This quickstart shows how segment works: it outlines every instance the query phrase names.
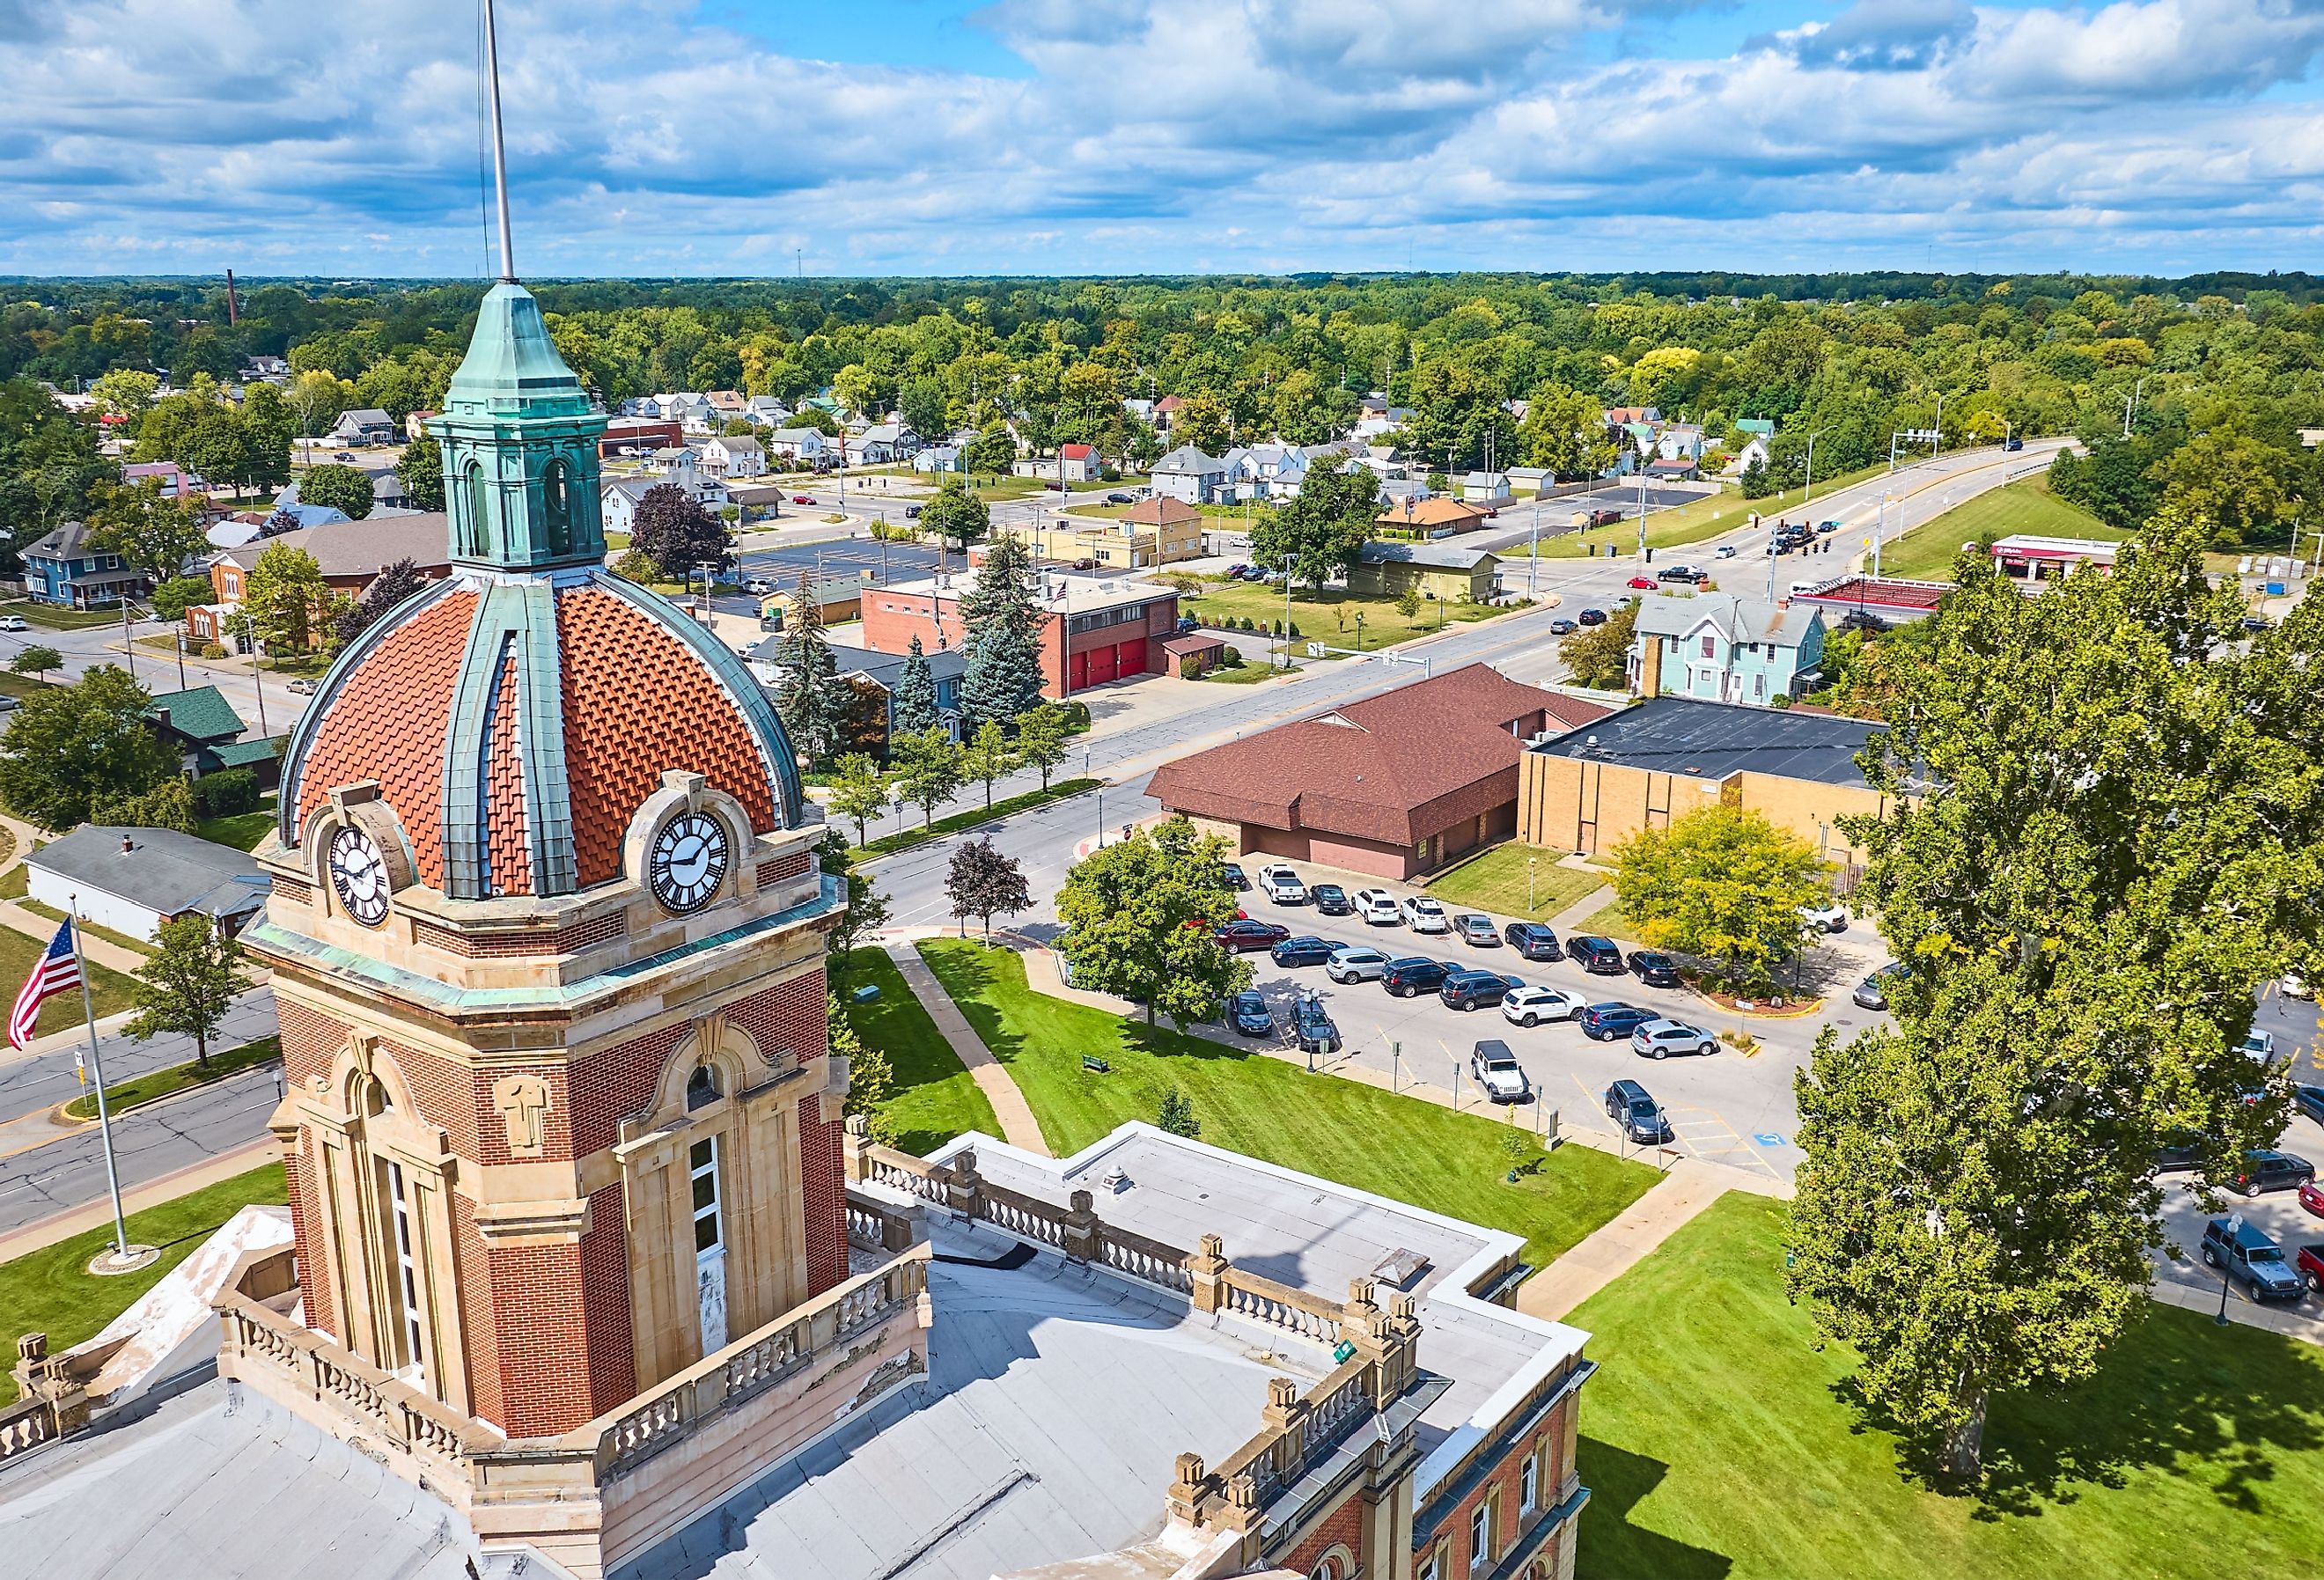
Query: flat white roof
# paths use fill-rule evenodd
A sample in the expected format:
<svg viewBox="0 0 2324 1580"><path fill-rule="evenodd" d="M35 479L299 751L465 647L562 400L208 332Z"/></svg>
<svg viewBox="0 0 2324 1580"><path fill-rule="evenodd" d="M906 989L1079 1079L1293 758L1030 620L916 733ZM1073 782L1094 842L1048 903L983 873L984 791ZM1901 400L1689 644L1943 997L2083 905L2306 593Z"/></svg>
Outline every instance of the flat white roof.
<svg viewBox="0 0 2324 1580"><path fill-rule="evenodd" d="M2072 539L2031 534L2013 534L1997 540L1991 545L1994 555L2018 554L2043 557L2065 557L2113 559L2121 545L2114 541Z"/></svg>
<svg viewBox="0 0 2324 1580"><path fill-rule="evenodd" d="M1053 614L1061 611L1072 614L1177 597L1176 590L1152 583L1120 577L1050 575L1046 578L1047 596L1038 598L1043 610ZM939 590L935 577L890 585L882 590L900 595L929 596ZM941 590L947 598L957 600L973 587L974 572L964 572L954 575ZM1037 595L1042 590L1043 577L1035 577Z"/></svg>

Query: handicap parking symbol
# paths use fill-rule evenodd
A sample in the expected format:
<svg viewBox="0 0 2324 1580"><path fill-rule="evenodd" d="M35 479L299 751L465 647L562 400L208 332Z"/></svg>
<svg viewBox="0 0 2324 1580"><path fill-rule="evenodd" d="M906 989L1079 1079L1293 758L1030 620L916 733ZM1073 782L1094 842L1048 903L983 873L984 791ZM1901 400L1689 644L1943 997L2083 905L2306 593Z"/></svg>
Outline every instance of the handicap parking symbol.
<svg viewBox="0 0 2324 1580"><path fill-rule="evenodd" d="M1753 1139L1756 1143L1767 1147L1783 1147L1785 1143L1784 1138L1780 1135L1769 1132L1755 1132Z"/></svg>

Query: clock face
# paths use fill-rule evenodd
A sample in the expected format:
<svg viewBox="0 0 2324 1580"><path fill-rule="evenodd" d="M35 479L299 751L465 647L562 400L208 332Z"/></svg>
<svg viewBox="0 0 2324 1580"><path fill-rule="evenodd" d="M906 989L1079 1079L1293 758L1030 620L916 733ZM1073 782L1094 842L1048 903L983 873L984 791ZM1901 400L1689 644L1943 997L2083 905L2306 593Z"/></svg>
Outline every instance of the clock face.
<svg viewBox="0 0 2324 1580"><path fill-rule="evenodd" d="M681 813L663 826L654 839L648 869L653 896L668 910L681 913L699 909L716 893L728 870L730 859L729 836L723 823L708 813Z"/></svg>
<svg viewBox="0 0 2324 1580"><path fill-rule="evenodd" d="M377 926L385 919L389 907L389 883L382 855L372 839L356 827L346 827L335 833L328 848L327 864L331 883L346 910L364 926Z"/></svg>

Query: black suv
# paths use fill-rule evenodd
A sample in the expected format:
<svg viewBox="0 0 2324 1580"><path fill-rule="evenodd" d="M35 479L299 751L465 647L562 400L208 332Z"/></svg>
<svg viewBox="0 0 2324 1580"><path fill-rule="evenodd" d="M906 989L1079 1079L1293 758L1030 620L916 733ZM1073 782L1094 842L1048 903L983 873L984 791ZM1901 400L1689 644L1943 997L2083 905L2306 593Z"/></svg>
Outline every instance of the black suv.
<svg viewBox="0 0 2324 1580"><path fill-rule="evenodd" d="M1508 980L1499 974L1482 970L1464 969L1452 972L1443 981L1440 990L1441 1000L1449 1008L1464 1011L1499 1004L1511 989Z"/></svg>
<svg viewBox="0 0 2324 1580"><path fill-rule="evenodd" d="M1408 956L1391 961L1379 979L1383 988L1395 996L1409 998L1421 993L1437 991L1453 968L1448 964L1422 956Z"/></svg>
<svg viewBox="0 0 2324 1580"><path fill-rule="evenodd" d="M2212 1219L2207 1224L2200 1251L2206 1266L2223 1270L2230 1280L2242 1282L2254 1301L2280 1300L2297 1302L2303 1298L2304 1285L2278 1244L2255 1225L2238 1221L2231 1231L2228 1219Z"/></svg>
<svg viewBox="0 0 2324 1580"><path fill-rule="evenodd" d="M1273 945L1270 950L1271 960L1277 966L1291 967L1323 965L1333 952L1346 946L1340 941L1310 936L1299 936L1284 939Z"/></svg>
<svg viewBox="0 0 2324 1580"><path fill-rule="evenodd" d="M1622 950L1610 939L1600 936L1582 935L1569 939L1566 946L1566 957L1582 966L1588 973L1600 975L1623 975L1627 969Z"/></svg>
<svg viewBox="0 0 2324 1580"><path fill-rule="evenodd" d="M1615 1002L1589 1005L1573 1018L1586 1037L1593 1040L1606 1041L1627 1036L1640 1026L1662 1018L1657 1012Z"/></svg>
<svg viewBox="0 0 2324 1580"><path fill-rule="evenodd" d="M1557 961L1564 958L1564 953L1553 929L1545 924L1523 921L1508 923L1502 935L1508 945L1529 961Z"/></svg>
<svg viewBox="0 0 2324 1580"><path fill-rule="evenodd" d="M2248 1198L2267 1192L2298 1188L2315 1178L2315 1166L2304 1158L2278 1150L2267 1150L2246 1152L2242 1170L2232 1185Z"/></svg>
<svg viewBox="0 0 2324 1580"><path fill-rule="evenodd" d="M1676 963L1668 956L1656 951L1632 951L1628 957L1628 969L1646 985L1670 988L1681 986L1682 981Z"/></svg>
<svg viewBox="0 0 2324 1580"><path fill-rule="evenodd" d="M1308 892L1311 902L1318 914L1325 916L1344 916L1353 914L1353 905L1340 885L1325 883L1311 886Z"/></svg>
<svg viewBox="0 0 2324 1580"><path fill-rule="evenodd" d="M1651 1145L1674 1140L1674 1134L1661 1107L1638 1082L1627 1079L1617 1080L1606 1089L1603 1099L1606 1113L1616 1120L1631 1142Z"/></svg>

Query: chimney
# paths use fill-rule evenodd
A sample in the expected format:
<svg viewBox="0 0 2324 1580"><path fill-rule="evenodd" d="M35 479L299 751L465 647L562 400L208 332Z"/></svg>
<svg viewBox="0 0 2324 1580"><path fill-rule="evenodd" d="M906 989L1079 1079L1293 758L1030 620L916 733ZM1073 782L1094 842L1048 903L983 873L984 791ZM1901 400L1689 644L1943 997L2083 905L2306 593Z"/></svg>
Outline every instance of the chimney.
<svg viewBox="0 0 2324 1580"><path fill-rule="evenodd" d="M133 837L125 833L121 839L121 850L123 854L131 854L134 852L135 846Z"/></svg>

